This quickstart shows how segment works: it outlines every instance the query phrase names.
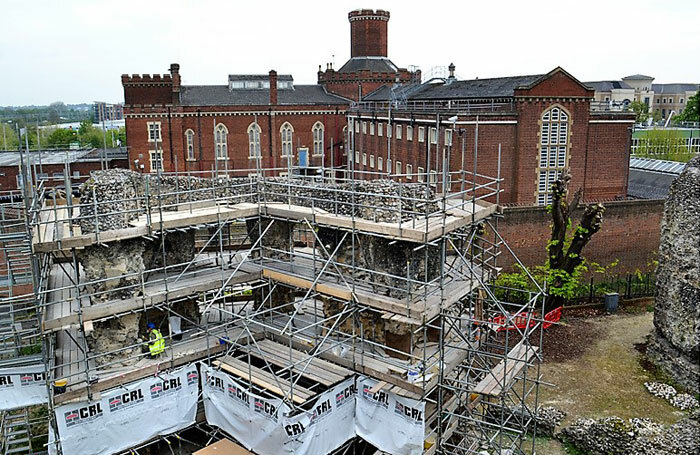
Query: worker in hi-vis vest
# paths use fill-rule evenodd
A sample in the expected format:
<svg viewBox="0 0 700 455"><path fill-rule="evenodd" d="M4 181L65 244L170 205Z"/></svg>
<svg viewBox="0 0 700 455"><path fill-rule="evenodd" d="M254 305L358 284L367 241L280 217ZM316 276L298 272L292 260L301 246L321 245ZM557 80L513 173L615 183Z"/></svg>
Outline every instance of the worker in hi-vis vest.
<svg viewBox="0 0 700 455"><path fill-rule="evenodd" d="M151 357L157 357L164 352L165 348L165 340L159 330L155 328L155 324L151 322L147 323L147 328L149 335L149 350Z"/></svg>

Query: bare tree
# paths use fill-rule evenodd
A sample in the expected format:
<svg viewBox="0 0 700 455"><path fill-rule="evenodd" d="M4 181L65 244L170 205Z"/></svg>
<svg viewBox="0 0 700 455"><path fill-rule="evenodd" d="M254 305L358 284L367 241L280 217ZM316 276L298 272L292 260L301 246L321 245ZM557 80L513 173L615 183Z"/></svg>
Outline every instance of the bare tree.
<svg viewBox="0 0 700 455"><path fill-rule="evenodd" d="M550 273L549 290L545 305L546 312L561 306L567 298L567 285L571 284L572 276L576 270L583 262L582 250L591 239L594 234L599 231L602 223L605 207L601 204L587 205L584 209L582 216L571 237L567 239L567 233L572 224L571 217L581 203L582 190L578 189L574 194L570 202L568 199L568 188L571 178L568 172L552 184L553 197L551 209L552 221L552 228L551 239L547 247Z"/></svg>

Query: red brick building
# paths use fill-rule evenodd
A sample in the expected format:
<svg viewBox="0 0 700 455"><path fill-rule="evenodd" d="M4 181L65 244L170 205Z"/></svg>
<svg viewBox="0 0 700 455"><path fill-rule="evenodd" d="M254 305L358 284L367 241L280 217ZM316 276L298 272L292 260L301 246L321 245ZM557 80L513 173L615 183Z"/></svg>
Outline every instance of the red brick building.
<svg viewBox="0 0 700 455"><path fill-rule="evenodd" d="M563 170L570 169L573 189L582 188L585 201L625 198L627 190L631 128L634 123L634 115L628 113L591 111L593 91L559 67L546 74L540 75L457 81L453 76L417 86L407 85L384 86L376 90L350 109L348 117L352 133L351 143L356 151L353 165L355 170L400 174L402 179L420 181L430 179L437 181L442 170L442 157L449 154L450 171L461 169L464 149L465 169L472 171L474 144L478 144L477 173L497 177L500 145L500 175L503 180L500 202L523 205L543 205L551 201L550 185Z"/></svg>
<svg viewBox="0 0 700 455"><path fill-rule="evenodd" d="M336 166L342 162L343 131L348 100L327 92L322 85L295 85L291 76L270 71L268 75L230 75L227 85L182 85L178 64L171 64L170 75L122 75L125 101L125 119L131 168L148 172L155 171L160 165L164 171L194 171L255 169L258 165L263 168L285 168L289 166L331 166L331 158Z"/></svg>
<svg viewBox="0 0 700 455"><path fill-rule="evenodd" d="M324 85L328 91L356 101L384 85L398 83L420 83L421 77L421 70L412 70L397 67L388 57L388 23L390 16L389 11L379 10L364 9L351 11L348 16L351 27L351 58L336 72L331 65L327 65L326 71L322 72L320 65L318 72L318 84Z"/></svg>

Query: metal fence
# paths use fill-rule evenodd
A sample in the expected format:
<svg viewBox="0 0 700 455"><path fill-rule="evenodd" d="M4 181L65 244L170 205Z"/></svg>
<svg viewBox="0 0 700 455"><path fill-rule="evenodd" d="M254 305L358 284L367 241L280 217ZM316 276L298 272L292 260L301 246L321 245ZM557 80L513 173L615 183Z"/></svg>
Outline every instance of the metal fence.
<svg viewBox="0 0 700 455"><path fill-rule="evenodd" d="M607 293L617 293L623 299L628 299L654 296L656 287L656 278L655 273L651 273L643 274L625 274L609 275L602 277L592 276L587 283L580 286L576 296L571 300L569 304L574 305L601 302L603 301Z"/></svg>

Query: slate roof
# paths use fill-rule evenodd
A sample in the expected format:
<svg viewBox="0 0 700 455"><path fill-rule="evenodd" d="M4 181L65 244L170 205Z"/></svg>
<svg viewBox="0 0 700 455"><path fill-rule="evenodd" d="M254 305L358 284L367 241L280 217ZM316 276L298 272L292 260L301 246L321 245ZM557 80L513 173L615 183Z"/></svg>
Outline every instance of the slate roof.
<svg viewBox="0 0 700 455"><path fill-rule="evenodd" d="M213 106L236 105L269 105L269 89L241 89L231 90L225 85L208 85L206 86L181 86L180 101L183 106ZM292 89L278 90L278 105L344 105L349 104L349 100L329 93L320 85L297 85Z"/></svg>
<svg viewBox="0 0 700 455"><path fill-rule="evenodd" d="M338 71L340 73L351 73L364 70L368 70L374 72L398 72L400 69L387 58L383 57L353 57L344 64Z"/></svg>
<svg viewBox="0 0 700 455"><path fill-rule="evenodd" d="M699 84L681 83L671 83L669 84L652 84L652 89L655 93L662 94L683 94L687 91L698 91L700 86Z"/></svg>
<svg viewBox="0 0 700 455"><path fill-rule="evenodd" d="M595 81L591 82L584 82L584 84L592 88L596 91L603 92L608 92L617 89L632 89L632 87L628 84L623 81Z"/></svg>
<svg viewBox="0 0 700 455"><path fill-rule="evenodd" d="M668 195L669 188L674 179L680 174L685 167L685 163L681 163L669 161L640 158L630 158L630 166L628 190L628 196L640 199L665 199Z"/></svg>
<svg viewBox="0 0 700 455"><path fill-rule="evenodd" d="M428 84L426 87L410 97L410 99L453 99L476 98L504 98L514 96L514 90L519 87L530 85L544 75L530 75L528 76L519 76L485 79L480 79L456 81L449 84L438 84L440 85Z"/></svg>
<svg viewBox="0 0 700 455"><path fill-rule="evenodd" d="M228 76L229 81L237 81L242 80L246 81L255 80L269 80L269 74L250 74L246 75L242 74L232 74ZM293 81L292 75L284 74L278 74L277 77L278 81Z"/></svg>

